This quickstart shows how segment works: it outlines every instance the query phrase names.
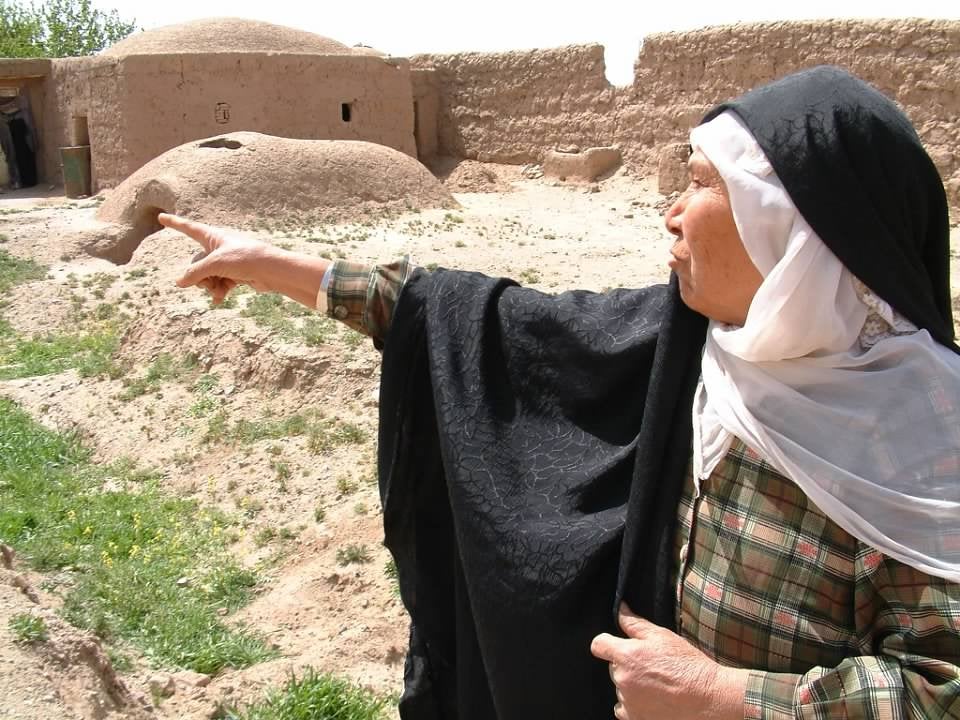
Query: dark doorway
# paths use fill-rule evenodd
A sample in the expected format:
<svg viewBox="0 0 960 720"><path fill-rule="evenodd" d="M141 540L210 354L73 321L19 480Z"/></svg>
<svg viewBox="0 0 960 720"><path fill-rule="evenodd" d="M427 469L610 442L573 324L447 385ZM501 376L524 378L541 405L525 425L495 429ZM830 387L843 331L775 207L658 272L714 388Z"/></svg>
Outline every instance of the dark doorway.
<svg viewBox="0 0 960 720"><path fill-rule="evenodd" d="M8 122L11 135L18 174L21 187L34 187L37 183L37 172L35 147L31 130L26 121L20 117L15 117Z"/></svg>
<svg viewBox="0 0 960 720"><path fill-rule="evenodd" d="M33 120L28 99L19 88L2 88L0 95L0 144L6 157L11 186L15 188L34 187L38 181L37 155L38 151L38 137L33 124Z"/></svg>

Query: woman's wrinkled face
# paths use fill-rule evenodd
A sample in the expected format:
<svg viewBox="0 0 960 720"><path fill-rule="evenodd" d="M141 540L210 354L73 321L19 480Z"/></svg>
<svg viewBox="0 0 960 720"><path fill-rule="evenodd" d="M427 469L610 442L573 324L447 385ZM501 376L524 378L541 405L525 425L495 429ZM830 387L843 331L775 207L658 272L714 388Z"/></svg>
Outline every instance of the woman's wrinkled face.
<svg viewBox="0 0 960 720"><path fill-rule="evenodd" d="M763 279L746 252L735 224L727 190L718 171L703 153L696 149L691 156L689 163L690 184L666 214L666 227L676 238L669 264L678 277L681 296L687 306L713 320L739 326L744 325L751 302Z"/></svg>

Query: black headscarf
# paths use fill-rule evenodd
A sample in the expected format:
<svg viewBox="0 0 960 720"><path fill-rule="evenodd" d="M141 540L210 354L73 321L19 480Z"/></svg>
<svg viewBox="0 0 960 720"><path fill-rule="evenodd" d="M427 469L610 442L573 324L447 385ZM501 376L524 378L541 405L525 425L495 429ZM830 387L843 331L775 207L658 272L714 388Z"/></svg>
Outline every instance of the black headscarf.
<svg viewBox="0 0 960 720"><path fill-rule="evenodd" d="M945 194L940 176L907 117L891 99L839 67L819 66L779 79L709 111L704 122L729 109L741 119L759 144L800 213L837 257L860 280L918 327L927 329L935 340L959 353L955 346L949 276L949 224Z"/></svg>
<svg viewBox="0 0 960 720"><path fill-rule="evenodd" d="M386 544L396 558L402 598L411 616L411 634L400 713L404 719L563 720L609 717L615 700L605 664L589 655L590 640L599 632L616 632L614 613L621 597L642 615L662 625L673 627L673 541L678 501L690 455L692 404L707 320L683 306L674 277L669 286L604 293L573 292L552 296L473 273L417 271L402 291L384 348L380 411L379 468ZM801 213L836 255L868 286L945 345L952 339L947 259L946 209L942 185L908 122L890 101L840 69L818 68L776 82L711 111L734 110L754 134Z"/></svg>

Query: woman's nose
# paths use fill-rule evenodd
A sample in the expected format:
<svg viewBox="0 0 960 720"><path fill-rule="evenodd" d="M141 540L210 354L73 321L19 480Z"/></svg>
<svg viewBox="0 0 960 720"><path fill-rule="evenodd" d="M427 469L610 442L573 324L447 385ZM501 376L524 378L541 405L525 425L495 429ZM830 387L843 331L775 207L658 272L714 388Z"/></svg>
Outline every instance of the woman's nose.
<svg viewBox="0 0 960 720"><path fill-rule="evenodd" d="M682 206L684 197L682 194L669 208L665 216L665 225L667 230L672 234L678 236L682 234L681 224L680 220L682 215Z"/></svg>

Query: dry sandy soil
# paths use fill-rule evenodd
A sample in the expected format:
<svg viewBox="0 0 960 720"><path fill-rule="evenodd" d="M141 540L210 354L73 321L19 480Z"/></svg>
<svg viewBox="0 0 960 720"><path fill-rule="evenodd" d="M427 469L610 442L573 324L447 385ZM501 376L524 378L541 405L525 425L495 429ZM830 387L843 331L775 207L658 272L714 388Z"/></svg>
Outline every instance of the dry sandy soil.
<svg viewBox="0 0 960 720"><path fill-rule="evenodd" d="M81 281L100 272L116 278L100 301L118 302L133 319L122 341L121 355L142 369L161 352L196 355L205 371L218 375L218 400L233 418L283 417L311 410L363 427L369 440L319 455L309 452L303 437L263 441L245 448L201 444L204 421L187 412L194 399L189 386L175 382L128 402L118 402L121 380L81 379L75 372L0 383L0 394L13 398L45 425L78 430L104 463L126 456L162 470L168 490L235 513L248 506L261 508L233 548L244 563L261 568L262 583L254 600L234 616L263 633L281 651L281 659L207 679L179 674L174 694L153 708L148 681L158 672L143 661L117 680L94 639L56 619L56 598L40 590L42 580L15 563L12 570L0 570L0 720L55 718L210 718L223 699L251 701L305 665L346 676L380 692L395 693L400 690L406 637L406 616L386 577L374 466L379 356L371 346L341 331L317 348L282 340L240 313L252 294L239 295L235 309L212 309L200 290L178 290L173 282L195 251L188 239L166 230L147 237L124 267L88 257L78 250L97 227L94 202L21 191L0 195L0 210L21 208L29 211L0 215L0 232L9 238L3 249L50 265L49 278L18 287L6 315L22 334L54 330L68 320L72 294L90 294ZM309 241L316 233L255 232L258 237L309 253L329 252L360 260L386 260L408 253L418 262L509 276L547 292L643 285L665 279L669 240L661 222L665 200L653 190L654 183L621 172L595 185L568 185L522 175L520 168L467 163L445 168L443 178L462 207L386 217L373 214L327 230L324 242ZM10 616L27 610L47 616L52 638L45 649L16 646L6 625ZM373 550L373 563L340 567L336 550L350 543L366 544ZM255 533L264 526L296 528L295 538L256 545ZM277 456L291 469L284 488L277 481ZM17 585L30 584L39 602L33 603ZM115 695L130 692L119 711ZM318 506L326 512L321 523L314 518Z"/></svg>

